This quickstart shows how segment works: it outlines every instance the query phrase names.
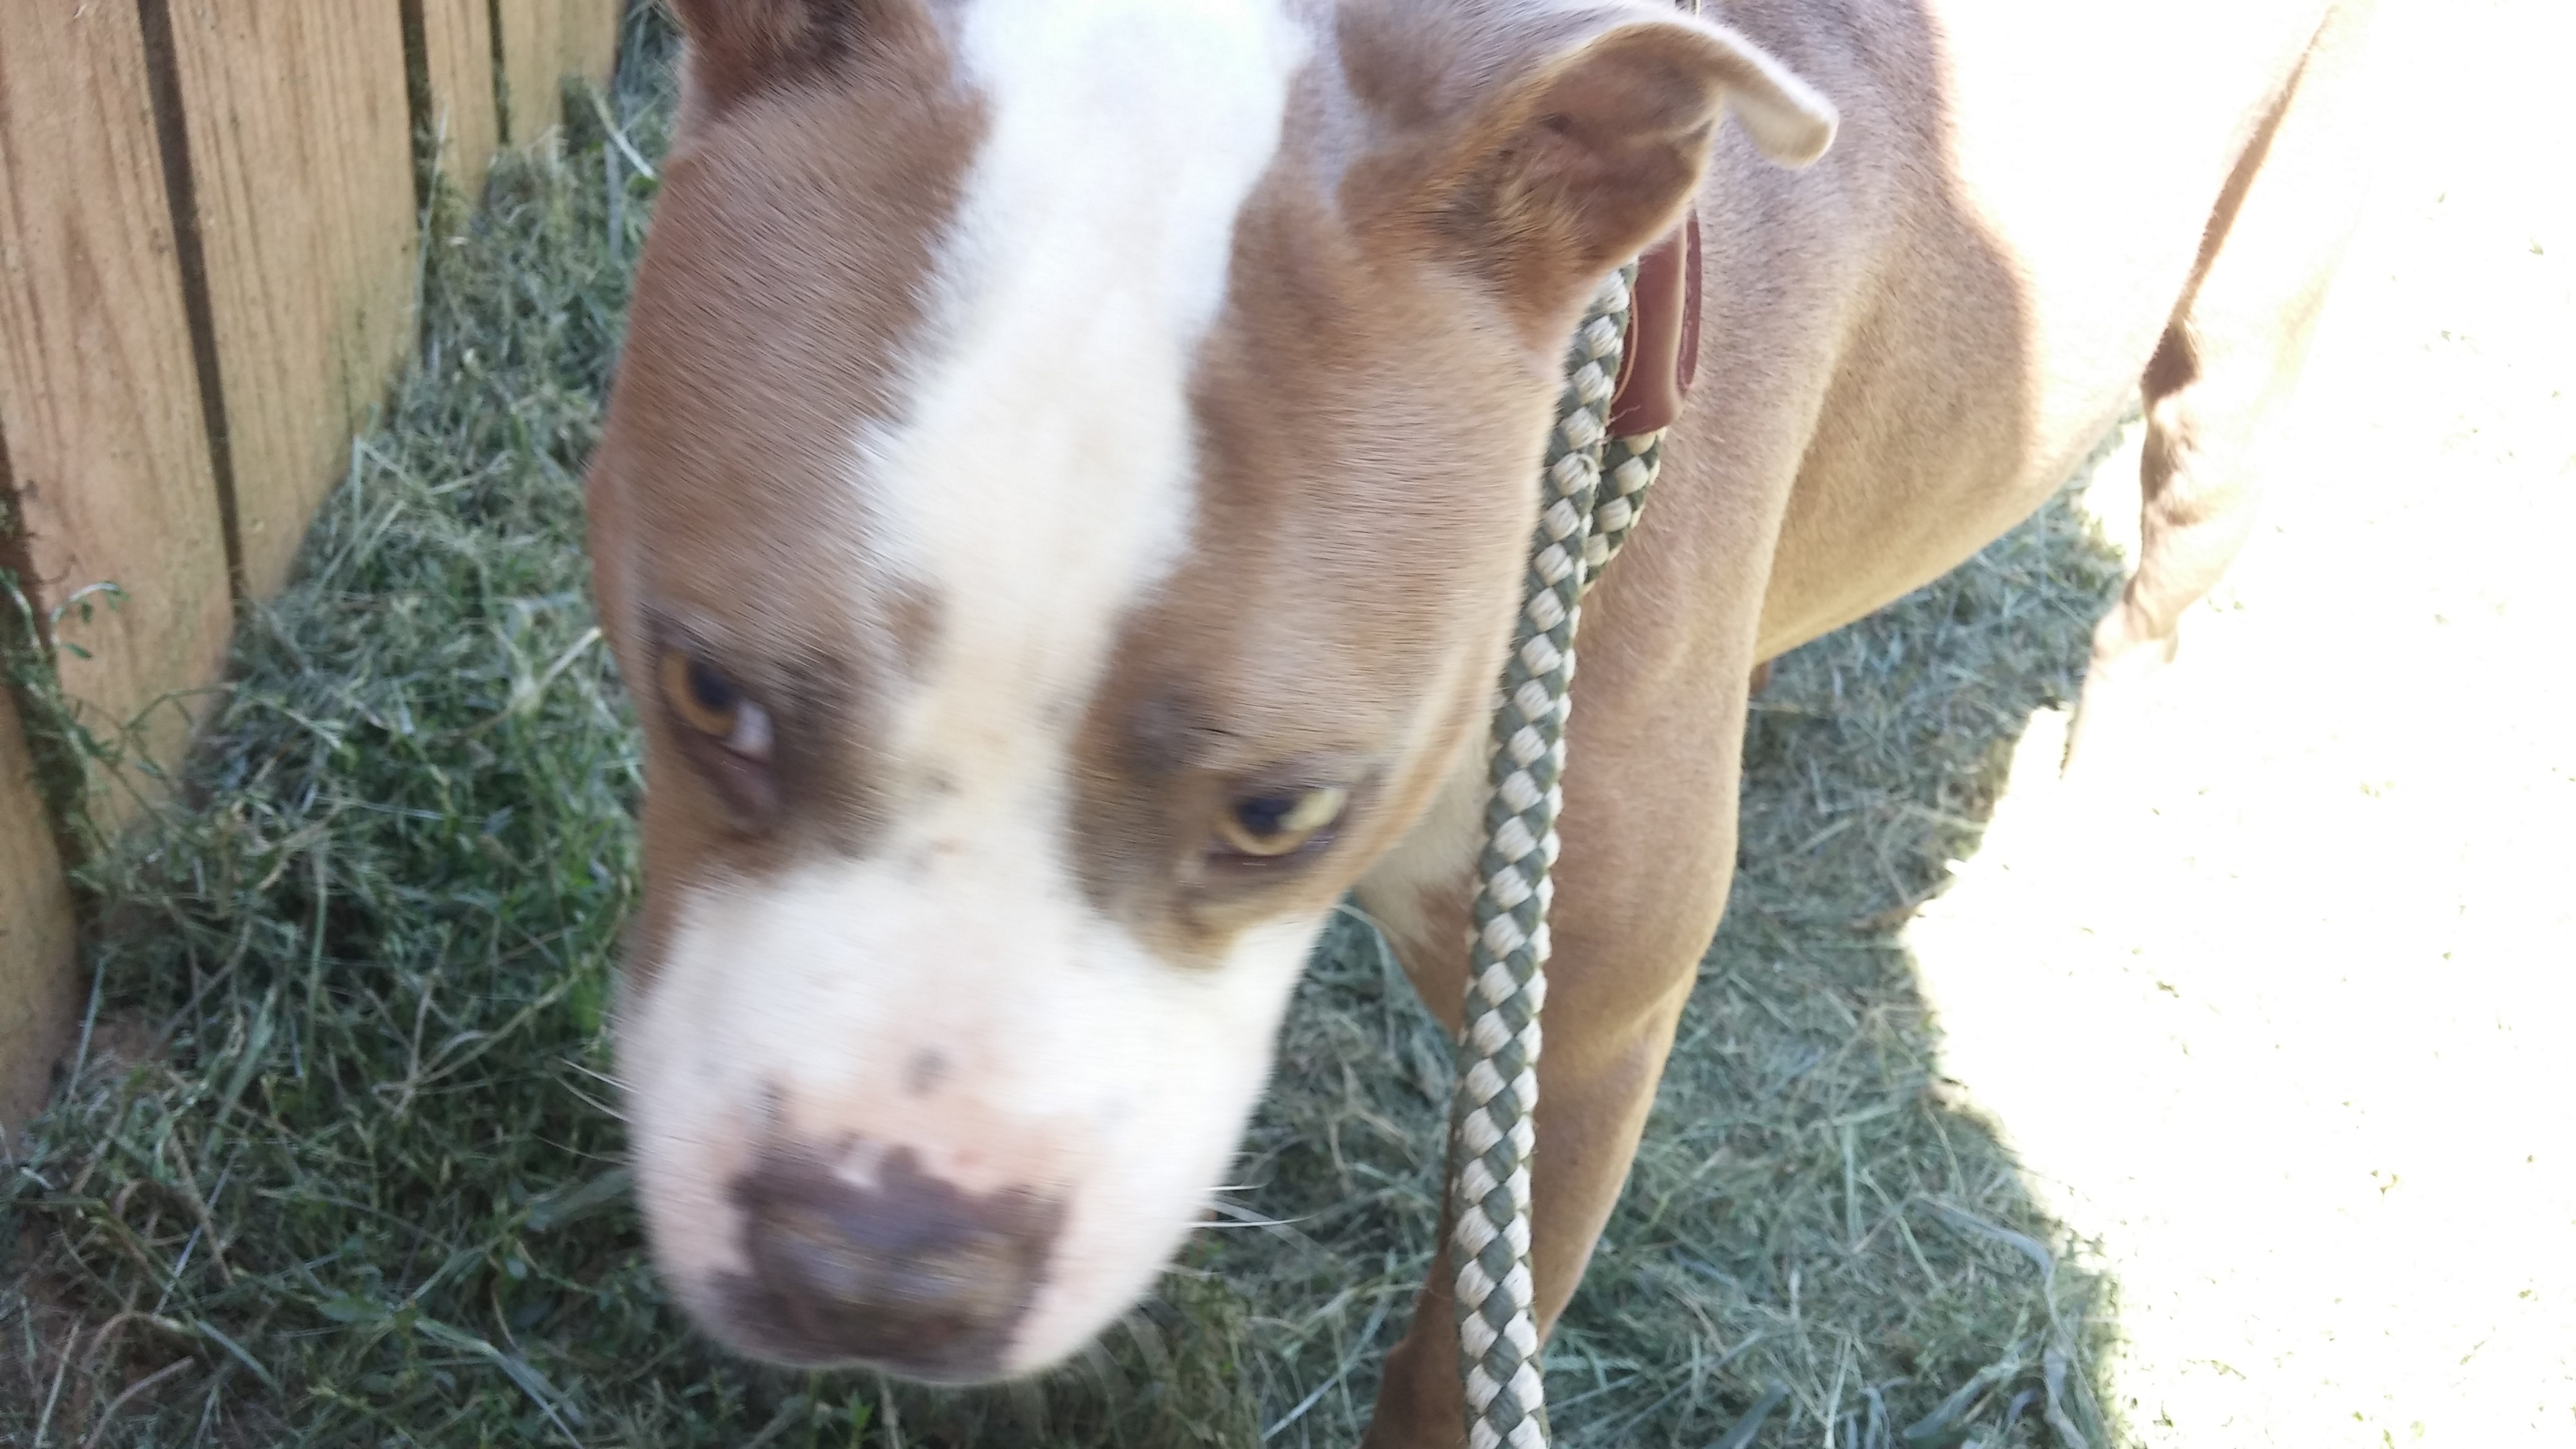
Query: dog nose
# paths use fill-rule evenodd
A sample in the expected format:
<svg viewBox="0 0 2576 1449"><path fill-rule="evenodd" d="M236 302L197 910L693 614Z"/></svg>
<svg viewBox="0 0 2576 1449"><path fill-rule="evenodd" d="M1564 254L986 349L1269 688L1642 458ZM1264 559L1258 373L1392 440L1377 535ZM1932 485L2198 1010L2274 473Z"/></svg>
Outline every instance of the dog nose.
<svg viewBox="0 0 2576 1449"><path fill-rule="evenodd" d="M961 1382L999 1375L1013 1333L1034 1296L1061 1213L1060 1206L1032 1192L1008 1189L978 1196L925 1172L910 1148L883 1156L869 1182L855 1181L800 1153L770 1153L734 1184L750 1272L731 1286L728 1318L758 1352L802 1365L864 1363L921 1379Z"/></svg>

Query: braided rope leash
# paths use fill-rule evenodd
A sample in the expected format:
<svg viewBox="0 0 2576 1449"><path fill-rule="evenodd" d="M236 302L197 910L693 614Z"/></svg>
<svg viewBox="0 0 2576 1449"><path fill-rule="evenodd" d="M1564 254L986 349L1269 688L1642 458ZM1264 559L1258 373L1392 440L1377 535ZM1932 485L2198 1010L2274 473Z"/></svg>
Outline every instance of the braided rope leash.
<svg viewBox="0 0 2576 1449"><path fill-rule="evenodd" d="M1660 463L1661 433L1610 439L1605 425L1628 322L1633 264L1605 279L1577 331L1568 360L1568 379L1541 471L1542 512L1533 540L1523 599L1493 718L1487 830L1471 914L1469 977L1451 1136L1454 1286L1471 1449L1543 1449L1548 1439L1530 1263L1530 1167L1552 886L1576 628L1582 594L1633 528Z"/></svg>

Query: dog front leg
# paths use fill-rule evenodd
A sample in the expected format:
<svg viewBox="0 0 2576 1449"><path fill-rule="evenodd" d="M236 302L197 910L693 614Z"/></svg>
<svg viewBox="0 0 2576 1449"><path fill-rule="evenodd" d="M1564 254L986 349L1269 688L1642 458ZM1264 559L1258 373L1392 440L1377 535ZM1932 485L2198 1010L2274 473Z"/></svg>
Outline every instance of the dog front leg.
<svg viewBox="0 0 2576 1449"><path fill-rule="evenodd" d="M1679 1019L1723 906L1733 866L1736 739L1692 738L1678 751L1697 758L1670 770L1675 745L1624 756L1599 728L1573 742L1554 917L1532 1176L1534 1308L1544 1338L1569 1300L1625 1183ZM1448 1256L1444 1246L1417 1301L1412 1326L1388 1359L1371 1428L1362 1443L1370 1449L1450 1449L1465 1442L1462 1386ZM1460 1030L1466 969L1467 895L1463 882L1441 891L1410 883L1396 899L1383 878L1362 885L1361 900L1384 924L1415 988L1453 1036ZM1441 1243L1451 1228L1444 1194Z"/></svg>
<svg viewBox="0 0 2576 1449"><path fill-rule="evenodd" d="M1543 1337L1549 1334L1578 1282L1621 1191L1640 1138L1687 991L1683 989L1643 1019L1622 1049L1580 1071L1543 1065L1533 1173L1533 1269L1538 1323ZM1372 1425L1361 1443L1369 1449L1444 1449L1464 1443L1463 1391L1447 1248L1451 1219L1444 1197L1440 1251L1417 1301L1411 1327L1388 1359Z"/></svg>

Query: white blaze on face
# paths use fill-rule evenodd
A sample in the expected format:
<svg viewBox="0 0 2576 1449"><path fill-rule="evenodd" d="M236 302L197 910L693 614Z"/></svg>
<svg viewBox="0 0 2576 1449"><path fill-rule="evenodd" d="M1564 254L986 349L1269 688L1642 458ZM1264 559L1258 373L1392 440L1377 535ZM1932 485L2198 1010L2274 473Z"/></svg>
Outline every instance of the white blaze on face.
<svg viewBox="0 0 2576 1449"><path fill-rule="evenodd" d="M887 829L865 859L814 859L774 877L699 885L681 903L660 969L629 1011L622 1050L646 1200L660 1253L685 1296L701 1301L709 1274L745 1269L729 1184L758 1144L784 1139L821 1154L859 1184L888 1151L911 1147L923 1171L973 1193L1018 1188L1062 1197L1064 1223L1006 1367L1032 1368L1073 1350L1147 1287L1218 1181L1265 1075L1280 1016L1319 921L1288 921L1246 933L1214 967L1162 961L1083 897L1071 859L1071 744L1123 618L1169 571L1190 533L1194 460L1187 386L1193 352L1223 299L1233 218L1277 147L1289 76L1306 42L1266 0L973 0L955 30L966 83L983 97L989 134L969 173L930 309L935 337L913 375L910 415L856 439L852 472L871 522L871 568L935 601L936 632L917 677L884 702Z"/></svg>

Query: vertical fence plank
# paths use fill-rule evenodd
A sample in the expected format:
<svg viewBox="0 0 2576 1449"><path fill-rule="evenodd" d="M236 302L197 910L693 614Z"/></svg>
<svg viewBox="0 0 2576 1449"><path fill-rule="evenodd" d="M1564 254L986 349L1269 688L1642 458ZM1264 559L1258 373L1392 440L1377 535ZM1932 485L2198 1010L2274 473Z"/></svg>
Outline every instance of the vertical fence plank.
<svg viewBox="0 0 2576 1449"><path fill-rule="evenodd" d="M614 64L622 0L498 0L504 85L509 116L506 139L512 145L525 145L562 120L560 101L562 78L578 74L604 85Z"/></svg>
<svg viewBox="0 0 2576 1449"><path fill-rule="evenodd" d="M500 33L500 71L504 142L516 146L526 146L559 120L559 90L551 67L560 27L557 4L544 0L495 0L494 12Z"/></svg>
<svg viewBox="0 0 2576 1449"><path fill-rule="evenodd" d="M30 766L11 695L0 689L0 1146L45 1101L50 1067L60 1051L73 1015L77 984L72 973L74 938L71 903L40 799L32 783Z"/></svg>
<svg viewBox="0 0 2576 1449"><path fill-rule="evenodd" d="M93 729L111 733L142 717L138 746L158 761L174 762L186 738L183 709L155 703L218 677L233 620L223 528L174 246L140 26L133 5L0 5L0 481L13 495L19 537L0 540L0 559L22 574L40 613L93 585L117 584L122 601L61 625L61 681ZM112 825L119 797L101 801Z"/></svg>
<svg viewBox="0 0 2576 1449"><path fill-rule="evenodd" d="M422 0L421 13L430 109L429 123L443 132L440 168L443 179L471 204L478 196L490 160L501 139L489 0Z"/></svg>
<svg viewBox="0 0 2576 1449"><path fill-rule="evenodd" d="M580 74L603 87L611 77L616 62L624 0L564 0L564 27L557 62L563 74Z"/></svg>
<svg viewBox="0 0 2576 1449"><path fill-rule="evenodd" d="M243 573L254 595L272 595L283 585L311 514L343 473L353 427L379 399L410 345L416 257L405 62L398 7L280 0L170 0L170 17L230 457Z"/></svg>

